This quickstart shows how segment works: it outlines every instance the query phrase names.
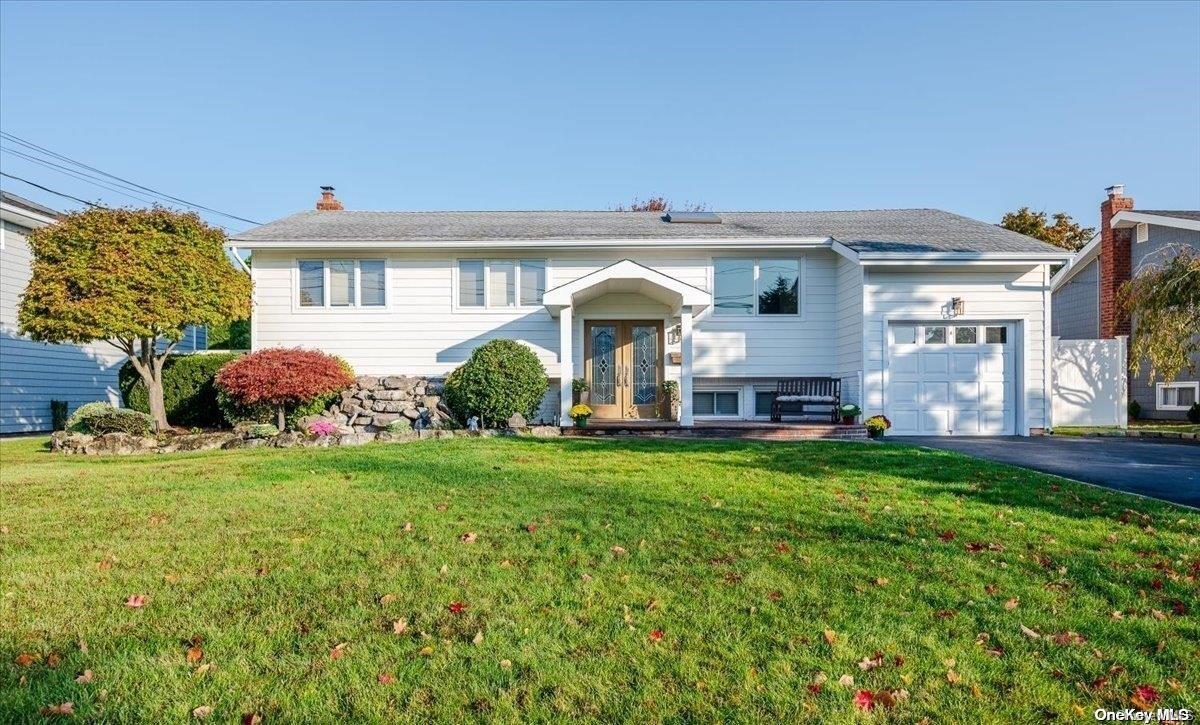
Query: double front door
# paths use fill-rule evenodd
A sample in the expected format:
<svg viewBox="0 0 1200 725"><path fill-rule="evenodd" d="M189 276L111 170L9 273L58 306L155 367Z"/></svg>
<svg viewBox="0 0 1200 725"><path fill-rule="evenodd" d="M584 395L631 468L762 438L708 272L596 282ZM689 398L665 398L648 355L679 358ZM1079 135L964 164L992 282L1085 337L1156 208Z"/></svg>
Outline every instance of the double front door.
<svg viewBox="0 0 1200 725"><path fill-rule="evenodd" d="M663 326L661 321L586 321L585 326L585 377L589 386L588 403L597 419L651 419L663 417L660 402L663 398L661 388L663 377Z"/></svg>

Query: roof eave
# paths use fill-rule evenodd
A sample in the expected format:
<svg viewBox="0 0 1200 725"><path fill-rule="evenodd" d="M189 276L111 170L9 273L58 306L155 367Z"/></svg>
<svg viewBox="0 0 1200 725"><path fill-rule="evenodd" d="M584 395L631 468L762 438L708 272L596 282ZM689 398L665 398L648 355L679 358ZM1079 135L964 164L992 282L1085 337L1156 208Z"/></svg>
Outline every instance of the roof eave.
<svg viewBox="0 0 1200 725"><path fill-rule="evenodd" d="M1200 231L1200 220L1195 220L1163 215L1150 214L1142 212L1125 210L1119 212L1112 217L1110 224L1112 228L1129 228L1141 223L1157 225L1196 231Z"/></svg>

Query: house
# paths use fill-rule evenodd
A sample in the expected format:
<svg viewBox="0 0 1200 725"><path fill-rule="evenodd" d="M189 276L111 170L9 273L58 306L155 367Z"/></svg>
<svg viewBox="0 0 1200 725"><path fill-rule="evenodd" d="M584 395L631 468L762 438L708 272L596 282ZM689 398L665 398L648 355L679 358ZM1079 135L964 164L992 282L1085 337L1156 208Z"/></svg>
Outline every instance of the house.
<svg viewBox="0 0 1200 725"><path fill-rule="evenodd" d="M32 253L26 239L30 230L53 223L61 214L57 211L5 191L0 191L0 346L0 435L51 430L51 400L66 400L69 411L86 402L103 400L119 405L118 371L126 359L124 354L103 341L79 345L36 342L18 332L17 314L20 298L31 276ZM203 350L206 346L206 328L190 328L177 350Z"/></svg>
<svg viewBox="0 0 1200 725"><path fill-rule="evenodd" d="M520 340L535 350L553 381L540 416L566 425L573 377L587 378L597 420L663 417L661 381L679 381L683 427L707 418L766 419L778 380L806 375L840 379L842 401L861 403L865 415L884 413L894 422L893 434L1036 434L1049 424L1050 268L1070 256L1064 251L987 223L932 209L869 211L672 213L597 211L415 212L346 211L327 186L316 208L237 234L230 247L253 251L253 347L304 346L339 354L361 374L443 376L463 362L477 345L498 337Z"/></svg>
<svg viewBox="0 0 1200 725"><path fill-rule="evenodd" d="M1125 195L1123 184L1106 188L1107 197L1100 206L1100 230L1097 236L1074 255L1068 264L1052 280L1053 312L1052 336L1066 340L1109 339L1129 334L1131 322L1118 306L1117 294L1123 284L1144 267L1169 259L1186 248L1200 254L1200 210L1134 210L1134 199ZM1200 399L1200 379L1185 372L1180 379L1167 383L1160 380L1150 383L1145 365L1136 376L1130 373L1128 383L1129 399L1139 404L1142 417L1154 419L1183 419L1191 405ZM1193 356L1193 363L1200 365L1200 360Z"/></svg>

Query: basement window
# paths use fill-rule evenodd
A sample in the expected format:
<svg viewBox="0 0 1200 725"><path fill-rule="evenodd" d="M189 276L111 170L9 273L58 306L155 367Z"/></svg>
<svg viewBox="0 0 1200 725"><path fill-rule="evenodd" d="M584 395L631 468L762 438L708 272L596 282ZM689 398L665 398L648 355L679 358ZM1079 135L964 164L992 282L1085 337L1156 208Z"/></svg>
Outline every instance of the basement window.
<svg viewBox="0 0 1200 725"><path fill-rule="evenodd" d="M1156 383L1156 406L1157 410L1174 411L1188 411L1200 398L1200 381L1186 381L1188 382Z"/></svg>
<svg viewBox="0 0 1200 725"><path fill-rule="evenodd" d="M737 391L694 391L693 396L693 414L699 416L737 416L739 412L739 395Z"/></svg>

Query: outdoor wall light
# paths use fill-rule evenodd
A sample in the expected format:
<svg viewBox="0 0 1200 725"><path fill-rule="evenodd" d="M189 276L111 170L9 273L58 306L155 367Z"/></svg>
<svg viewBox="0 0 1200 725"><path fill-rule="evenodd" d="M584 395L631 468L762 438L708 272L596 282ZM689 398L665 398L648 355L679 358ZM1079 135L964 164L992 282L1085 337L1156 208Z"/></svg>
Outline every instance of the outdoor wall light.
<svg viewBox="0 0 1200 725"><path fill-rule="evenodd" d="M961 316L965 314L965 303L962 297L955 297L951 299L950 307L952 316Z"/></svg>

